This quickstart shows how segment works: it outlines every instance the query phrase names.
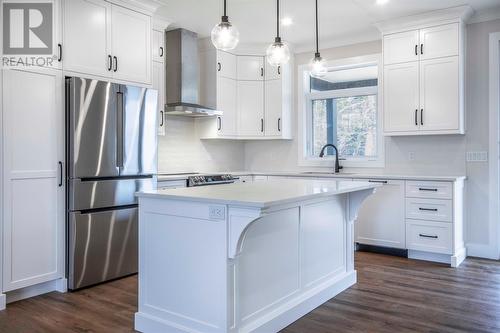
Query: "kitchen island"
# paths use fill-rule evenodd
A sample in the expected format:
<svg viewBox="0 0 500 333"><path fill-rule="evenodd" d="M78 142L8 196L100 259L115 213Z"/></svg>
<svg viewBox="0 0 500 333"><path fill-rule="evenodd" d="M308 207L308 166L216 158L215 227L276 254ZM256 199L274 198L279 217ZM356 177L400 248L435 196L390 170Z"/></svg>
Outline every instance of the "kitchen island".
<svg viewBox="0 0 500 333"><path fill-rule="evenodd" d="M152 191L138 193L139 201L139 290L138 311L135 316L135 329L144 333L163 332L277 332L355 283L353 226L358 210L364 199L374 192L376 184L366 182L302 180L287 180L268 181Z"/></svg>

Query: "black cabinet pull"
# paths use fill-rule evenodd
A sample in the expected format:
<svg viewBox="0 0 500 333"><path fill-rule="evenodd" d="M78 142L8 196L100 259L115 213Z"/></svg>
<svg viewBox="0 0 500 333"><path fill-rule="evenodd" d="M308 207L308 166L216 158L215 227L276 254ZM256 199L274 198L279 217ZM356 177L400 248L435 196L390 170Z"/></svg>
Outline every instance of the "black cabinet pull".
<svg viewBox="0 0 500 333"><path fill-rule="evenodd" d="M265 76L264 75L264 70L261 66L261 77Z"/></svg>
<svg viewBox="0 0 500 333"><path fill-rule="evenodd" d="M389 182L385 180L368 180L368 182L373 183L387 184Z"/></svg>
<svg viewBox="0 0 500 333"><path fill-rule="evenodd" d="M158 48L160 49L160 55L158 56L163 57L164 53L163 47Z"/></svg>
<svg viewBox="0 0 500 333"><path fill-rule="evenodd" d="M160 127L163 127L164 125L164 113L162 110L160 111L161 119Z"/></svg>
<svg viewBox="0 0 500 333"><path fill-rule="evenodd" d="M261 132L264 132L264 120L265 119L261 118Z"/></svg>
<svg viewBox="0 0 500 333"><path fill-rule="evenodd" d="M436 212L439 210L436 208L424 208L420 207L419 210L422 211L429 211Z"/></svg>
<svg viewBox="0 0 500 333"><path fill-rule="evenodd" d="M420 234L419 235L420 237L427 238L438 239L438 236L434 235Z"/></svg>
<svg viewBox="0 0 500 333"><path fill-rule="evenodd" d="M416 109L415 112L415 125L418 126L418 109Z"/></svg>
<svg viewBox="0 0 500 333"><path fill-rule="evenodd" d="M117 72L118 68L118 61L116 56L113 57L114 61L114 70L112 71Z"/></svg>
<svg viewBox="0 0 500 333"><path fill-rule="evenodd" d="M421 125L424 125L423 116L424 109L422 107L421 112L420 121Z"/></svg>
<svg viewBox="0 0 500 333"><path fill-rule="evenodd" d="M428 191L437 192L438 190L439 189L429 188L419 188L419 191Z"/></svg>
<svg viewBox="0 0 500 333"><path fill-rule="evenodd" d="M221 64L222 63L218 62L218 70L220 73L221 69Z"/></svg>
<svg viewBox="0 0 500 333"><path fill-rule="evenodd" d="M422 43L420 48L421 50L421 54L423 55L424 54L423 51L424 46Z"/></svg>
<svg viewBox="0 0 500 333"><path fill-rule="evenodd" d="M63 53L62 49L62 45L60 44L58 44L58 52L59 50L58 62L61 62L62 60L62 53Z"/></svg>
<svg viewBox="0 0 500 333"><path fill-rule="evenodd" d="M112 56L110 55L108 55L108 71L111 71L112 69L112 62L113 64Z"/></svg>
<svg viewBox="0 0 500 333"><path fill-rule="evenodd" d="M63 163L60 161L58 162L59 166L59 174L60 178L58 186L61 187L63 186Z"/></svg>
<svg viewBox="0 0 500 333"><path fill-rule="evenodd" d="M415 55L418 56L418 45L415 45Z"/></svg>
<svg viewBox="0 0 500 333"><path fill-rule="evenodd" d="M222 122L221 117L217 117L218 127L218 131L220 131L222 126Z"/></svg>
<svg viewBox="0 0 500 333"><path fill-rule="evenodd" d="M277 71L279 76L280 74L281 76L281 66L278 66Z"/></svg>
<svg viewBox="0 0 500 333"><path fill-rule="evenodd" d="M281 118L278 118L278 132L281 132Z"/></svg>

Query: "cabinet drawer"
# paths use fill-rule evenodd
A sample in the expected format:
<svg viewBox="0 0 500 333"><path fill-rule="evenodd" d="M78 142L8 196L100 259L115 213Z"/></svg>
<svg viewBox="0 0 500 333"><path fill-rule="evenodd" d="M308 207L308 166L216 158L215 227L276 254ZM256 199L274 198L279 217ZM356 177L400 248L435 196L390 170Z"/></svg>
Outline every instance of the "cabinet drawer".
<svg viewBox="0 0 500 333"><path fill-rule="evenodd" d="M450 200L425 199L421 198L406 198L406 218L413 219L426 220L448 222L452 222L452 201Z"/></svg>
<svg viewBox="0 0 500 333"><path fill-rule="evenodd" d="M417 181L406 181L406 197L421 198L449 199L452 199L453 193L453 187L451 182L439 182Z"/></svg>
<svg viewBox="0 0 500 333"><path fill-rule="evenodd" d="M450 254L452 253L452 225L453 224L429 221L406 220L406 243L407 249L412 250L424 251L437 253Z"/></svg>

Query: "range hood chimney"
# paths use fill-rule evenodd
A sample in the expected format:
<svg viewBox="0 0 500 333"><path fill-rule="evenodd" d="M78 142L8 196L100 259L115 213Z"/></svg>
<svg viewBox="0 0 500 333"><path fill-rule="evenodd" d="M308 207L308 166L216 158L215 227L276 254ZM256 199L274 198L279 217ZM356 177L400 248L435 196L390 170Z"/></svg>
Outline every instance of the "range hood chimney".
<svg viewBox="0 0 500 333"><path fill-rule="evenodd" d="M183 29L177 29L166 32L166 94L167 104L165 110L167 115L175 115L195 117L214 116L222 115L222 111L218 111L211 108L199 105L199 64L198 41L197 34L193 32Z"/></svg>

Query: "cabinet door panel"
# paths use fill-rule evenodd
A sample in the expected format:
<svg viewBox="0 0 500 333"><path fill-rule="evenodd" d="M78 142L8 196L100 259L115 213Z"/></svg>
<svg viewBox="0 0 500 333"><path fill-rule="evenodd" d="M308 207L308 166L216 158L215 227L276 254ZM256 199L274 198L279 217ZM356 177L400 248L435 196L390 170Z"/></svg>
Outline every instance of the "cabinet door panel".
<svg viewBox="0 0 500 333"><path fill-rule="evenodd" d="M444 25L420 30L420 42L419 51L421 60L424 60L450 56L457 56L459 52L459 23L454 23L452 24Z"/></svg>
<svg viewBox="0 0 500 333"><path fill-rule="evenodd" d="M238 80L264 80L264 57L256 56L237 56L237 74Z"/></svg>
<svg viewBox="0 0 500 333"><path fill-rule="evenodd" d="M459 129L460 100L459 91L459 61L458 57L449 57L430 60L422 61L420 65L420 101L421 113L420 126L422 130L455 130Z"/></svg>
<svg viewBox="0 0 500 333"><path fill-rule="evenodd" d="M408 63L385 66L384 73L384 128L385 132L390 132L413 131L419 128L418 122L419 94L419 62Z"/></svg>
<svg viewBox="0 0 500 333"><path fill-rule="evenodd" d="M152 54L153 60L158 62L162 62L164 61L165 51L164 39L164 35L162 31L154 30L153 29L152 38Z"/></svg>
<svg viewBox="0 0 500 333"><path fill-rule="evenodd" d="M237 76L237 61L236 56L227 52L221 51L217 51L217 69L219 77L223 77L236 80Z"/></svg>
<svg viewBox="0 0 500 333"><path fill-rule="evenodd" d="M154 90L155 88L158 92L158 103L157 107L158 111L158 135L165 135L165 117L164 113L165 97L166 92L165 91L165 67L164 63L158 62L153 62L153 72L152 85Z"/></svg>
<svg viewBox="0 0 500 333"><path fill-rule="evenodd" d="M64 9L64 40L63 44L64 50L64 58L63 65L65 70L107 77L111 76L111 72L108 70L109 66L108 56L111 52L108 47L110 37L110 33L108 29L110 21L111 5L105 1L87 0L68 0L63 3Z"/></svg>
<svg viewBox="0 0 500 333"><path fill-rule="evenodd" d="M270 65L266 58L265 61L265 79L267 80L271 80L280 79L282 75L283 70L283 66L279 65L280 66L274 66Z"/></svg>
<svg viewBox="0 0 500 333"><path fill-rule="evenodd" d="M237 84L238 126L238 133L243 136L262 136L264 132L263 124L264 120L264 82L260 81L239 81Z"/></svg>
<svg viewBox="0 0 500 333"><path fill-rule="evenodd" d="M419 30L414 30L412 31L392 34L384 36L384 64L387 65L415 61L419 59L419 51L418 47L419 43Z"/></svg>
<svg viewBox="0 0 500 333"><path fill-rule="evenodd" d="M3 281L3 291L13 290L63 277L64 253L64 185L62 178L64 155L64 120L62 100L63 96L63 79L60 71L54 70L26 71L7 70L3 71L4 149L4 185L3 192L4 208L3 215L4 225L3 260L4 264Z"/></svg>
<svg viewBox="0 0 500 333"><path fill-rule="evenodd" d="M220 117L218 126L218 131L219 135L236 135L237 125L237 87L236 80L220 77L222 78L218 78L217 99L217 109L223 112L223 116Z"/></svg>
<svg viewBox="0 0 500 333"><path fill-rule="evenodd" d="M271 80L269 81L265 81L265 136L280 136L283 128L282 105L282 80Z"/></svg>
<svg viewBox="0 0 500 333"><path fill-rule="evenodd" d="M112 55L117 58L113 71L113 77L117 79L147 84L151 83L151 17L119 6L112 6L112 23L111 27L112 43Z"/></svg>
<svg viewBox="0 0 500 333"><path fill-rule="evenodd" d="M405 248L405 202L404 181L394 180L388 180L387 183L377 189L376 193L366 199L358 214L358 218L355 224L355 241L361 244L390 247L395 248Z"/></svg>

